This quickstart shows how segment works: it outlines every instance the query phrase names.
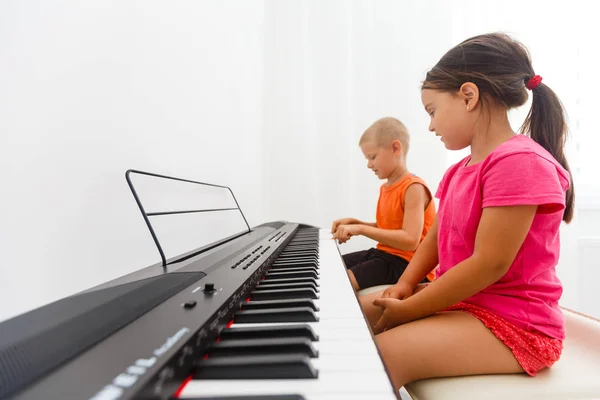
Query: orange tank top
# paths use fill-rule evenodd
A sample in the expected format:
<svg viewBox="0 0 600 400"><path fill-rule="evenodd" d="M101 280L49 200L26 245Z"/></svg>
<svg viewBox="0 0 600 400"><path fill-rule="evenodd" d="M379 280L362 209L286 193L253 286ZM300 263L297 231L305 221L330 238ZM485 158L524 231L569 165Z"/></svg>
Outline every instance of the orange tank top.
<svg viewBox="0 0 600 400"><path fill-rule="evenodd" d="M381 185L380 194L377 206L376 219L377 227L382 229L397 230L402 229L404 216L404 203L406 191L410 185L417 183L423 185L429 194L430 198L429 203L424 210L424 223L419 243L420 244L433 224L436 213L433 198L425 182L413 174L411 174L390 186ZM377 249L401 257L410 262L416 252L401 250L379 243L377 243ZM435 274L432 272L427 276L430 281L434 280Z"/></svg>

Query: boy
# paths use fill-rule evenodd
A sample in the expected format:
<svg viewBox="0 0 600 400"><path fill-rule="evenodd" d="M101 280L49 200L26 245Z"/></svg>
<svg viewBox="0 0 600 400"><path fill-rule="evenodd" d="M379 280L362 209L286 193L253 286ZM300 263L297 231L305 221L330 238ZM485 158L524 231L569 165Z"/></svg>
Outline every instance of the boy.
<svg viewBox="0 0 600 400"><path fill-rule="evenodd" d="M357 291L369 287L384 284L395 284L406 268L419 244L423 240L435 219L435 207L431 194L424 181L408 171L406 164L406 158L409 147L409 134L404 125L395 118L387 117L374 122L363 134L358 144L368 162L367 167L373 171L379 179L387 179L386 183L381 186L376 215L376 222L369 223L350 218L339 219L333 222L332 229L333 237L341 244L349 240L352 236L362 235L379 242L375 248L347 254L343 256L353 288ZM435 276L432 272L427 278L431 282Z"/></svg>

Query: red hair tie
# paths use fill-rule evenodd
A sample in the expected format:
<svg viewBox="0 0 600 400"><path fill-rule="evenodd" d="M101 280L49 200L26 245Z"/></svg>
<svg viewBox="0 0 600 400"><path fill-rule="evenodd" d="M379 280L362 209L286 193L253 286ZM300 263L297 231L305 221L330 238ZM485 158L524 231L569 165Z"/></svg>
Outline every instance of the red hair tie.
<svg viewBox="0 0 600 400"><path fill-rule="evenodd" d="M527 81L525 85L527 89L532 90L536 88L542 81L542 77L538 75L535 75Z"/></svg>

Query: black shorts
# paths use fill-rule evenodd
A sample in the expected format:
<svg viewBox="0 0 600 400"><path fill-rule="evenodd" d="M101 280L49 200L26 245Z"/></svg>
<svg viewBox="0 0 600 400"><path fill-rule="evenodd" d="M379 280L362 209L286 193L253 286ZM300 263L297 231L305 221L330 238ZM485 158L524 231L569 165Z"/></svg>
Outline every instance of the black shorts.
<svg viewBox="0 0 600 400"><path fill-rule="evenodd" d="M347 268L353 272L360 289L386 284L395 284L403 273L408 265L408 261L402 258L374 248L367 250L350 253L342 256ZM429 282L426 277L424 282Z"/></svg>

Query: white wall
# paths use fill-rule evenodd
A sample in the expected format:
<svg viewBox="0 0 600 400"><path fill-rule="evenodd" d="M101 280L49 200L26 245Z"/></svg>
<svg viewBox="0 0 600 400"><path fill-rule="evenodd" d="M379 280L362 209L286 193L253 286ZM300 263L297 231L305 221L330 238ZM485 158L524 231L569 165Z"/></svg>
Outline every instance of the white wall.
<svg viewBox="0 0 600 400"><path fill-rule="evenodd" d="M266 216L262 201L261 157L263 53L262 2L128 1L13 0L0 2L0 250L0 320L20 312L159 261L157 253L124 179L125 169L133 168L232 185L251 224L261 223Z"/></svg>
<svg viewBox="0 0 600 400"><path fill-rule="evenodd" d="M419 45L405 39L420 29L418 18L430 18L449 28L442 7L431 13L432 2L401 6L397 2L291 1L166 2L162 1L9 1L0 2L0 109L2 196L0 239L3 267L0 271L0 320L158 261L157 253L122 176L128 167L233 186L252 226L270 220L284 219L328 226L333 219L348 215L373 221L380 182L369 173L356 142L364 129L377 118L392 114L407 124L413 136L409 166L435 187L445 167L444 151L427 129L427 117L420 104L418 84L440 53L451 44L441 30L422 34ZM370 244L356 239L346 246L346 251ZM422 46L432 49L424 54Z"/></svg>

